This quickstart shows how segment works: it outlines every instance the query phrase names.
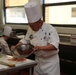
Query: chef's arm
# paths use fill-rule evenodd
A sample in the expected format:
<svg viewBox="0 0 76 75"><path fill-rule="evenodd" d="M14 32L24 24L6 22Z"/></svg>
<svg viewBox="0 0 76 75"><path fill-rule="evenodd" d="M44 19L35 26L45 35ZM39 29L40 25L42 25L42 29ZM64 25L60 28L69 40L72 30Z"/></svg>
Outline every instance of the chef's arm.
<svg viewBox="0 0 76 75"><path fill-rule="evenodd" d="M57 49L54 45L50 44L49 45L43 46L36 46L32 49L34 50L39 51L41 50L46 51L57 50Z"/></svg>
<svg viewBox="0 0 76 75"><path fill-rule="evenodd" d="M11 49L13 49L18 46L22 44L27 44L27 41L25 37L19 41L16 45L11 47Z"/></svg>
<svg viewBox="0 0 76 75"><path fill-rule="evenodd" d="M24 43L20 42L17 44L15 45L18 46Z"/></svg>
<svg viewBox="0 0 76 75"><path fill-rule="evenodd" d="M11 51L12 50L16 47L22 44L22 42L20 42L14 46L11 47Z"/></svg>

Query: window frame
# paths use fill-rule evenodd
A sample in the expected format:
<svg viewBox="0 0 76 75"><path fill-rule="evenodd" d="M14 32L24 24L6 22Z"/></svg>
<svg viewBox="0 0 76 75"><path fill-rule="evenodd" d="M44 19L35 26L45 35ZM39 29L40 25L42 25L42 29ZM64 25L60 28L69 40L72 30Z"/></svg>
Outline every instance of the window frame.
<svg viewBox="0 0 76 75"><path fill-rule="evenodd" d="M13 6L5 7L5 0L3 1L3 5L4 11L3 9L4 13L4 20L5 24L9 24L16 25L28 25L28 23L10 23L6 22L6 9L9 8L15 7L13 8L18 7L25 7L23 6ZM42 11L44 11L44 0L40 0L42 8ZM42 17L44 21L43 13L44 15L44 12L43 12L42 13Z"/></svg>
<svg viewBox="0 0 76 75"><path fill-rule="evenodd" d="M3 2L4 6L3 4L4 8L4 20L5 24L9 24L16 25L27 25L29 23L10 23L6 22L6 9L9 8L13 8L18 7L16 8L21 7L25 7L23 6L7 6L6 8L5 4L5 0Z"/></svg>
<svg viewBox="0 0 76 75"><path fill-rule="evenodd" d="M46 5L44 0L44 10L45 12L45 8L51 6L59 6L68 5L72 5L76 4L76 1L65 2L57 3L47 3ZM70 27L75 28L76 26L76 24L50 24L56 27L69 27L72 28ZM44 20L45 22L45 17L46 11L44 14Z"/></svg>

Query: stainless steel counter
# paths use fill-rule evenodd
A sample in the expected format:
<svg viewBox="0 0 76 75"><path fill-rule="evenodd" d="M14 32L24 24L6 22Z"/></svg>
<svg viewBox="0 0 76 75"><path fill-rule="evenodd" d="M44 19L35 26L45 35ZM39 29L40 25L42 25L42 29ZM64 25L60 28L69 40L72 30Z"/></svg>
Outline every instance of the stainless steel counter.
<svg viewBox="0 0 76 75"><path fill-rule="evenodd" d="M0 64L0 75L7 75L7 73L9 73L23 69L29 68L29 73L30 71L29 75L33 74L31 73L31 69L36 65L38 64L34 61L29 59L27 59L23 61L18 61L20 62L16 61L8 61L8 55L5 56L1 57L0 60L1 61L13 64L15 64L15 67L11 67L3 65Z"/></svg>

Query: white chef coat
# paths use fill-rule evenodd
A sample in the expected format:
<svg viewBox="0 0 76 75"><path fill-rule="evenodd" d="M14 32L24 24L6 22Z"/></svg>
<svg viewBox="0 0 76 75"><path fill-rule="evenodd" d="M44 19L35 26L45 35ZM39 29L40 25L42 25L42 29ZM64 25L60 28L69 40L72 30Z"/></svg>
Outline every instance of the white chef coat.
<svg viewBox="0 0 76 75"><path fill-rule="evenodd" d="M1 38L0 36L0 44L2 49L2 53L7 54L11 54L11 52L7 43L2 36Z"/></svg>
<svg viewBox="0 0 76 75"><path fill-rule="evenodd" d="M25 38L19 41L25 44L26 42L26 40L30 40L31 44L35 46L46 46L47 44L51 44L57 48L57 50L53 50L55 51L51 50L53 51L45 51L41 50L37 52L35 52L36 58L36 62L37 60L38 64L35 68L34 73L34 75L60 75L59 59L58 54L59 48L58 50L59 42L59 37L55 28L51 25L47 24L44 22L41 28L36 32L35 32L29 27L28 31Z"/></svg>

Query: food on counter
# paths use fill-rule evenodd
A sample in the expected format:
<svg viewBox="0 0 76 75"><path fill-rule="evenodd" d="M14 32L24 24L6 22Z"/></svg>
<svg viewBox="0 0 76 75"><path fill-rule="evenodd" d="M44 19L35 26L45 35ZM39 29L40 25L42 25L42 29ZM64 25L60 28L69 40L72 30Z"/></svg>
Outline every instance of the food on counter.
<svg viewBox="0 0 76 75"><path fill-rule="evenodd" d="M19 62L26 60L26 58L18 58L11 56L7 55L7 60L12 61L18 61L16 62L21 61Z"/></svg>
<svg viewBox="0 0 76 75"><path fill-rule="evenodd" d="M15 67L15 64L11 63L3 62L5 61L0 61L0 64L5 65L11 67Z"/></svg>
<svg viewBox="0 0 76 75"><path fill-rule="evenodd" d="M13 61L18 61L16 62L20 61L23 61L27 59L25 58L18 58L12 57L14 58L8 58L8 60Z"/></svg>

